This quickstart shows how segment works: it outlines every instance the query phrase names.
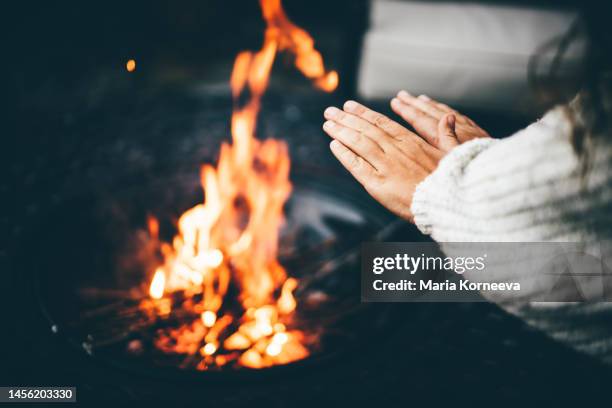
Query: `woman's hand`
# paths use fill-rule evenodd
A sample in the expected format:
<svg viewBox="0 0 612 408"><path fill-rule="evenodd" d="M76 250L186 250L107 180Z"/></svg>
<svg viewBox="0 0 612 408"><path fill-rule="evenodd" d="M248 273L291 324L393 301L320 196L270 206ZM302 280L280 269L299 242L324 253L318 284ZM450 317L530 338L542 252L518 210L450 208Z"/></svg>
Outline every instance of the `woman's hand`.
<svg viewBox="0 0 612 408"><path fill-rule="evenodd" d="M451 114L455 116L455 131L457 139L460 144L475 138L486 138L490 137L488 133L466 116L459 113L448 106L423 95L415 97L404 91L400 91L397 95L391 102L391 107L393 111L399 115L411 125L417 132L422 137L432 145L447 151L455 145L449 145L449 140L439 136L438 126L441 119L446 115Z"/></svg>
<svg viewBox="0 0 612 408"><path fill-rule="evenodd" d="M442 115L433 134L437 141L435 145L427 142L433 138L422 138L387 117L353 101L346 101L343 110L334 107L326 108L324 116L327 120L322 127L334 140L330 144L331 151L341 163L364 187L374 198L391 211L403 218L412 220L411 205L414 192L417 185L435 170L439 161L450 149L458 144L455 134L455 115L451 113Z"/></svg>

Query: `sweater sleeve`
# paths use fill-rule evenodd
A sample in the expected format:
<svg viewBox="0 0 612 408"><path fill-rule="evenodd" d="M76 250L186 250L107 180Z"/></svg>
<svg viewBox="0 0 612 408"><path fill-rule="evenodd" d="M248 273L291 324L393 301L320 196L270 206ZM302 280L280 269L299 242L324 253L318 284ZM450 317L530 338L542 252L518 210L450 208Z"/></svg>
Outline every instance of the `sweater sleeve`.
<svg viewBox="0 0 612 408"><path fill-rule="evenodd" d="M507 139L476 139L458 146L442 160L436 170L417 186L411 207L415 223L420 230L440 243L442 250L452 256L452 246L443 244L450 242L543 242L547 241L589 243L611 240L610 226L612 219L611 144L608 137L601 138L590 159L590 170L586 176L570 142L570 126L561 108L549 112L544 118ZM612 316L612 303L552 304L527 303L518 306L502 304L504 308L555 338L577 349L612 363L612 327L607 323Z"/></svg>
<svg viewBox="0 0 612 408"><path fill-rule="evenodd" d="M476 139L463 144L451 151L439 164L438 168L417 186L411 208L416 225L424 233L441 242L501 242L565 241L582 242L587 239L608 239L610 234L608 226L612 219L610 211L612 196L610 166L612 147L608 137L602 137L603 142L595 146L590 160L590 172L584 177L581 162L572 147L570 127L562 109L554 109L539 121L506 139Z"/></svg>
<svg viewBox="0 0 612 408"><path fill-rule="evenodd" d="M462 203L456 201L457 197L470 195L472 191L467 191L466 180L466 174L473 160L486 150L496 145L500 141L493 139L475 139L456 148L440 162L439 167L433 173L417 186L414 195L411 209L414 216L414 221L421 232L439 241L458 241L457 237L464 236L476 241L477 237L470 229L467 224L470 217L461 207Z"/></svg>

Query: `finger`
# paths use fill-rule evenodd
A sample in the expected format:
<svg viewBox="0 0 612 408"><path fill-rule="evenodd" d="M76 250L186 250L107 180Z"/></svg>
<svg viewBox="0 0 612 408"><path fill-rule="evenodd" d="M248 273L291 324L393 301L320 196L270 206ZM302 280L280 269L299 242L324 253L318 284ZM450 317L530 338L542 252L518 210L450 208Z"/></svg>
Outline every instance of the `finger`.
<svg viewBox="0 0 612 408"><path fill-rule="evenodd" d="M456 124L465 125L478 126L467 116L466 116L454 109L445 104L432 100L432 101L438 109L442 111L446 114L447 113L454 114L456 119L455 120Z"/></svg>
<svg viewBox="0 0 612 408"><path fill-rule="evenodd" d="M391 109L400 116L414 128L418 134L430 144L435 144L437 137L437 128L438 120L411 105L406 104L396 97L391 100Z"/></svg>
<svg viewBox="0 0 612 408"><path fill-rule="evenodd" d="M333 140L330 144L330 149L334 155L340 162L355 178L358 182L365 186L370 185L376 174L376 170L368 163L340 142L337 140Z"/></svg>
<svg viewBox="0 0 612 408"><path fill-rule="evenodd" d="M459 144L455 129L456 122L456 118L454 114L450 113L444 115L440 120L438 124L438 147L447 152Z"/></svg>
<svg viewBox="0 0 612 408"><path fill-rule="evenodd" d="M424 112L438 120L446 113L439 109L432 103L430 98L424 95L418 97L414 97L406 91L403 90L397 93L397 98L406 104L410 105Z"/></svg>
<svg viewBox="0 0 612 408"><path fill-rule="evenodd" d="M324 131L330 136L340 142L369 163L373 167L376 169L380 169L383 165L383 157L384 153L380 146L369 138L365 136L361 133L349 128L343 126L335 122L328 120L323 125Z"/></svg>
<svg viewBox="0 0 612 408"><path fill-rule="evenodd" d="M333 121L343 126L354 130L366 136L378 144L383 151L387 136L384 131L373 125L369 122L353 114L345 112L335 107L329 107L324 112L324 117L329 120Z"/></svg>
<svg viewBox="0 0 612 408"><path fill-rule="evenodd" d="M429 99L428 103L434 106L435 108L444 113L451 113L456 115L456 116L460 115L462 116L464 115L459 114L456 110L445 104L432 99ZM423 95L419 97L421 98Z"/></svg>
<svg viewBox="0 0 612 408"><path fill-rule="evenodd" d="M429 95L422 94L417 97L417 99L423 101L431 106L435 109L444 114L449 113L458 114L458 112L449 106L434 99L428 96ZM401 91L398 93L398 97L400 93L404 92L406 91Z"/></svg>
<svg viewBox="0 0 612 408"><path fill-rule="evenodd" d="M430 96L424 95L419 95L417 98L427 103L433 107L443 114L451 113L455 115L455 123L463 125L468 125L477 126L473 120L447 105L429 97Z"/></svg>
<svg viewBox="0 0 612 408"><path fill-rule="evenodd" d="M400 139L409 135L415 135L404 127L384 115L374 111L354 101L348 100L343 107L344 111L355 115L363 119L381 130L394 139Z"/></svg>

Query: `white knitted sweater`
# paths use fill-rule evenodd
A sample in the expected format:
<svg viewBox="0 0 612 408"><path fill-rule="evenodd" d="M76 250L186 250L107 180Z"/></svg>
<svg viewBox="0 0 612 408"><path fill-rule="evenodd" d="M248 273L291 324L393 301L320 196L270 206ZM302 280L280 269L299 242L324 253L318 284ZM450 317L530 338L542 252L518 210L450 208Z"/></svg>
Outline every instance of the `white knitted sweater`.
<svg viewBox="0 0 612 408"><path fill-rule="evenodd" d="M441 243L442 250L448 251L443 242L540 242L544 241L592 243L612 240L612 134L593 138L590 172L583 176L581 164L571 145L571 126L562 108L555 108L537 122L505 139L476 139L465 143L451 151L439 164L438 168L416 188L411 209L417 226L424 233ZM585 302L587 303L543 304L530 303L519 307L504 307L555 338L612 364L612 303Z"/></svg>

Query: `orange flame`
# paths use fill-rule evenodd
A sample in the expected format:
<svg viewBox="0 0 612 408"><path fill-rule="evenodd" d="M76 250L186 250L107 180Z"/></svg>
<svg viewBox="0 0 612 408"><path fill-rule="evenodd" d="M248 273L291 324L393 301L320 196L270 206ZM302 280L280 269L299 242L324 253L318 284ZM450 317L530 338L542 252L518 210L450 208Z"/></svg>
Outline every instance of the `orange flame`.
<svg viewBox="0 0 612 408"><path fill-rule="evenodd" d="M151 298L156 299L160 299L163 297L165 284L165 273L161 270L157 270L155 273L150 286L149 293Z"/></svg>
<svg viewBox="0 0 612 408"><path fill-rule="evenodd" d="M157 339L156 344L161 350L177 353L200 354L203 359L197 369L206 369L213 364L224 364L233 359L240 365L255 368L287 363L304 358L310 353L304 345L304 334L298 330L286 331L297 304L293 294L298 282L293 278L288 278L285 270L277 259L279 230L283 221L283 207L292 190L289 179L290 161L286 143L275 139L257 140L254 134L262 96L267 88L270 74L277 52L288 51L295 56L295 66L320 89L332 92L338 85L338 74L334 71L326 71L320 53L314 49L314 41L306 32L289 21L282 8L280 0L261 0L260 4L267 24L262 48L257 52L243 51L236 56L230 82L235 107L231 124L232 144L222 143L217 167L202 165L201 178L206 200L183 213L178 222L178 232L171 245L163 243L164 263L157 270L150 284L149 293L151 298L160 299L167 293L182 291L188 294L201 294L201 301L189 307L197 314L192 324L182 326ZM234 320L230 313L221 309L231 281L239 288L239 299L245 311L234 333L225 332ZM151 236L157 239L159 226L156 220L148 219ZM239 106L238 99L248 87L250 98L246 104ZM275 293L280 290L280 296L275 300Z"/></svg>

